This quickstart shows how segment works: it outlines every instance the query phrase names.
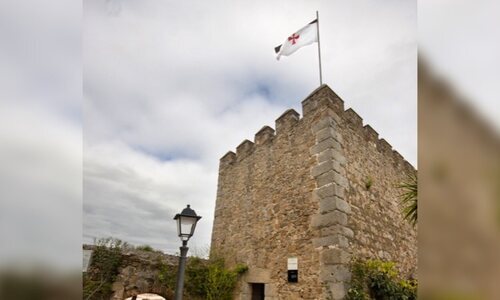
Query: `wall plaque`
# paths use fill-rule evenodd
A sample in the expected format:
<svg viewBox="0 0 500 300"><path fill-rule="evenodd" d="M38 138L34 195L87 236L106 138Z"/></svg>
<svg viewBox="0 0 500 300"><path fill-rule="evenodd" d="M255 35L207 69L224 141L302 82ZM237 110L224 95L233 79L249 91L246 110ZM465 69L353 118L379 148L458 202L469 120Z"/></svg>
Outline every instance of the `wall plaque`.
<svg viewBox="0 0 500 300"><path fill-rule="evenodd" d="M298 259L295 257L291 257L293 258L288 258L287 266L288 272L288 282L298 282Z"/></svg>

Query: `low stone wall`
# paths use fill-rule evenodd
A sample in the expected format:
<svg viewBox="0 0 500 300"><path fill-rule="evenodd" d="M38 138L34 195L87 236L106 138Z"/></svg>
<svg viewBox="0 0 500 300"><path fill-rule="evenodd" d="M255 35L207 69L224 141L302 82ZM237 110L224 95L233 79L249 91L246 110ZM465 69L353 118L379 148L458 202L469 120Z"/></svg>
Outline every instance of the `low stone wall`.
<svg viewBox="0 0 500 300"><path fill-rule="evenodd" d="M111 299L114 300L122 300L134 295L145 293L153 293L161 295L168 299L172 299L171 291L168 291L166 286L159 282L159 276L161 269L165 265L172 268L172 272L175 272L178 264L178 257L160 252L156 251L145 251L133 249L125 249L122 253L122 262L116 279L112 286L113 293ZM98 274L99 270L94 269L91 262L88 272L90 274ZM93 250L93 246L84 244L83 249Z"/></svg>

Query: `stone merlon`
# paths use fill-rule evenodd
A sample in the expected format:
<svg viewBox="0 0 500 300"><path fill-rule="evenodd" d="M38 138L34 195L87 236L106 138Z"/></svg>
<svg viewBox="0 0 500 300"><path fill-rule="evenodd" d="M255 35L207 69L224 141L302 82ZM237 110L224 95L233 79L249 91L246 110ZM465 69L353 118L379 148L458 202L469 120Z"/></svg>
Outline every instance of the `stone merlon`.
<svg viewBox="0 0 500 300"><path fill-rule="evenodd" d="M354 125L356 127L362 127L363 121L363 119L351 108L347 109L344 114L345 116L347 121Z"/></svg>
<svg viewBox="0 0 500 300"><path fill-rule="evenodd" d="M368 141L377 142L378 140L378 133L369 125L365 125L363 128L365 135Z"/></svg>
<svg viewBox="0 0 500 300"><path fill-rule="evenodd" d="M221 167L223 165L228 165L233 163L236 159L236 154L232 151L228 151L220 160Z"/></svg>
<svg viewBox="0 0 500 300"><path fill-rule="evenodd" d="M254 141L256 145L260 145L265 143L273 139L275 132L275 130L268 126L264 126L263 128L258 131L255 135Z"/></svg>
<svg viewBox="0 0 500 300"><path fill-rule="evenodd" d="M299 113L298 113L293 109L289 109L283 113L277 120L276 118L276 128L277 134L282 134L282 133L286 132L286 130L290 128L299 121L300 117Z"/></svg>
<svg viewBox="0 0 500 300"><path fill-rule="evenodd" d="M306 97L306 99L302 101L303 117L308 116L319 108L320 109L330 108L334 110L339 116L344 110L344 102L327 84L323 84Z"/></svg>
<svg viewBox="0 0 500 300"><path fill-rule="evenodd" d="M379 139L377 143L377 149L381 152L385 154L389 154L392 153L392 146L384 139Z"/></svg>
<svg viewBox="0 0 500 300"><path fill-rule="evenodd" d="M237 159L240 160L250 155L253 151L254 147L254 143L248 140L244 140L241 144L237 146L236 153Z"/></svg>

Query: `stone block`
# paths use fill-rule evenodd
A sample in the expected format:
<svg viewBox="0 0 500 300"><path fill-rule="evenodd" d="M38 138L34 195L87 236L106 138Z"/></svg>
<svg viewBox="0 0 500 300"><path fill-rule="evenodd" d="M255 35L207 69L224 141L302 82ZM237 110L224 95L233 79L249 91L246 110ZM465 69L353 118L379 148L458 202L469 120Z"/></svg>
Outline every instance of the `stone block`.
<svg viewBox="0 0 500 300"><path fill-rule="evenodd" d="M313 239L313 247L318 248L316 247L332 246L330 247L341 248L348 248L349 244L347 238L341 235L337 234L338 235L334 235L316 238Z"/></svg>
<svg viewBox="0 0 500 300"><path fill-rule="evenodd" d="M326 185L318 188L314 190L314 194L320 201L325 198L336 196L343 198L344 196L344 190L339 186L333 183L332 184Z"/></svg>
<svg viewBox="0 0 500 300"><path fill-rule="evenodd" d="M343 212L336 210L329 213L323 214L318 214L313 216L311 221L311 225L316 228L321 228L333 225L338 225L336 224L345 225L347 224L347 214Z"/></svg>
<svg viewBox="0 0 500 300"><path fill-rule="evenodd" d="M276 286L273 284L266 284L265 287L265 296L267 300L269 298L267 297L272 297L277 296Z"/></svg>
<svg viewBox="0 0 500 300"><path fill-rule="evenodd" d="M351 212L351 208L349 204L344 200L336 196L331 196L333 197L327 197L323 199L321 199L319 206L320 213L323 214L330 212L334 210L339 210L346 213L346 214L350 214Z"/></svg>
<svg viewBox="0 0 500 300"><path fill-rule="evenodd" d="M244 281L248 282L249 283L266 283L270 282L271 278L271 274L270 270L266 269L259 268L253 267L255 268L249 268L249 269L244 275Z"/></svg>
<svg viewBox="0 0 500 300"><path fill-rule="evenodd" d="M325 264L347 264L349 263L351 258L351 254L348 252L342 249L338 248L327 248L329 249L324 249L321 251L320 258L322 263ZM341 237L344 238L345 240L345 237Z"/></svg>
<svg viewBox="0 0 500 300"><path fill-rule="evenodd" d="M339 142L334 139L335 138L330 137L330 138L325 139L313 146L310 151L311 155L318 154L325 150L330 149L341 150L341 146Z"/></svg>
<svg viewBox="0 0 500 300"><path fill-rule="evenodd" d="M328 138L332 138L336 140L337 140L336 137L337 135L335 129L332 127L327 127L320 130L316 133L316 142L318 143Z"/></svg>
<svg viewBox="0 0 500 300"><path fill-rule="evenodd" d="M331 282L333 283L329 283L329 287L331 299L336 300L345 299L346 293L347 295L347 289L348 291L346 284L342 282Z"/></svg>
<svg viewBox="0 0 500 300"><path fill-rule="evenodd" d="M347 178L337 173L335 173L333 174L334 178L334 182L341 187L346 189L350 186L349 185Z"/></svg>
<svg viewBox="0 0 500 300"><path fill-rule="evenodd" d="M315 124L312 126L312 130L315 134L325 128L335 128L336 124L335 120L331 117L327 117L320 120Z"/></svg>
<svg viewBox="0 0 500 300"><path fill-rule="evenodd" d="M349 239L354 237L354 232L349 228L345 226L341 225L335 225L326 227L320 229L320 236L327 236L335 234L339 234L343 235Z"/></svg>
<svg viewBox="0 0 500 300"><path fill-rule="evenodd" d="M322 174L330 171L333 170L339 173L343 171L343 170L338 162L332 160L328 160L322 162L315 166L311 169L311 174L314 178Z"/></svg>
<svg viewBox="0 0 500 300"><path fill-rule="evenodd" d="M342 153L339 151L335 150L331 152L333 160L334 160L338 162L343 166L347 165L346 164L346 159Z"/></svg>
<svg viewBox="0 0 500 300"><path fill-rule="evenodd" d="M328 172L327 172L320 175L316 177L316 183L318 188L326 185L331 184L335 182L335 174L339 174L334 171L333 170Z"/></svg>
<svg viewBox="0 0 500 300"><path fill-rule="evenodd" d="M339 264L337 265L324 265L321 267L320 274L320 280L324 282L346 282L350 281L351 277L351 275L348 265Z"/></svg>

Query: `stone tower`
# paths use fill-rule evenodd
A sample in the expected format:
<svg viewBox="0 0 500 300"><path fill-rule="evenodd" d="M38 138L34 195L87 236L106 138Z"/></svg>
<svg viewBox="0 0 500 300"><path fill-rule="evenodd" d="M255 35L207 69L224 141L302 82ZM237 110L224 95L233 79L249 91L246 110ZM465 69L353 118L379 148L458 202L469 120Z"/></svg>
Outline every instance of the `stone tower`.
<svg viewBox="0 0 500 300"><path fill-rule="evenodd" d="M416 232L402 217L398 204L400 191L395 187L416 170L368 125L363 126L362 118L351 109L345 110L343 101L326 85L321 85L302 102L303 117L290 108L276 120L275 130L266 125L255 134L254 142L245 139L236 149L236 153L230 151L220 159L218 187L211 247L211 252L223 256L229 264L244 263L250 268L238 284L234 299L344 299L350 278L349 263L352 257L375 258L396 261L405 275L414 272L416 267Z"/></svg>

